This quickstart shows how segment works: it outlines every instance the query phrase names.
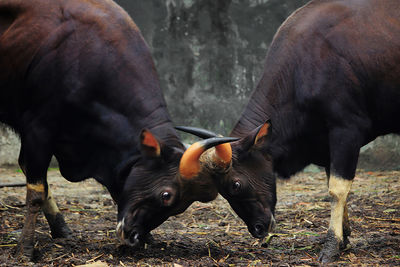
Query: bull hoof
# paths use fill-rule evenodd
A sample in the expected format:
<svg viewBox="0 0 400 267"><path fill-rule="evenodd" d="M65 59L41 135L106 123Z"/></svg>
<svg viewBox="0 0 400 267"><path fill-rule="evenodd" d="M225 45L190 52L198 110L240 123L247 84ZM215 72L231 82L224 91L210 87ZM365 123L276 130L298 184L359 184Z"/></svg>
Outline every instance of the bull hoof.
<svg viewBox="0 0 400 267"><path fill-rule="evenodd" d="M351 248L351 245L348 237L346 236L344 236L344 240L341 244L340 242L340 250L347 250Z"/></svg>
<svg viewBox="0 0 400 267"><path fill-rule="evenodd" d="M66 224L65 226L55 229L51 229L51 235L53 239L60 238L67 238L71 236L72 232L68 226Z"/></svg>
<svg viewBox="0 0 400 267"><path fill-rule="evenodd" d="M20 261L29 262L33 260L34 256L34 248L33 244L30 245L26 244L25 245L23 241L19 241L17 245L14 250L14 257L18 258Z"/></svg>
<svg viewBox="0 0 400 267"><path fill-rule="evenodd" d="M343 245L335 236L333 232L334 231L329 230L327 234L324 246L320 253L319 260L322 263L328 263L333 262L339 259L340 251L340 247L344 246Z"/></svg>
<svg viewBox="0 0 400 267"><path fill-rule="evenodd" d="M58 213L58 214L54 216L49 216L51 215L46 216L50 226L52 238L66 238L68 237L73 233L67 225L61 213Z"/></svg>

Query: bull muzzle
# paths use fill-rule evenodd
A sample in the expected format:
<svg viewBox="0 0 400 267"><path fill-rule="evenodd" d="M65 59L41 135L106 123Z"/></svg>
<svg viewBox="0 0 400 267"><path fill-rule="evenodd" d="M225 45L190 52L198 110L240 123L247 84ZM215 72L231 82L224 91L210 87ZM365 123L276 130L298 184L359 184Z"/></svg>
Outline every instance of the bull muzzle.
<svg viewBox="0 0 400 267"><path fill-rule="evenodd" d="M118 238L122 244L128 245L133 247L137 247L141 245L143 242L142 240L143 238L139 230L134 228L127 231L126 229L125 222L125 218L122 219L122 220L118 222L116 229L116 233Z"/></svg>
<svg viewBox="0 0 400 267"><path fill-rule="evenodd" d="M266 223L261 221L260 221L248 226L249 231L252 235L253 237L262 239L263 238L268 235L268 233L272 232L275 227L275 225L276 223L273 215L271 215L270 221Z"/></svg>

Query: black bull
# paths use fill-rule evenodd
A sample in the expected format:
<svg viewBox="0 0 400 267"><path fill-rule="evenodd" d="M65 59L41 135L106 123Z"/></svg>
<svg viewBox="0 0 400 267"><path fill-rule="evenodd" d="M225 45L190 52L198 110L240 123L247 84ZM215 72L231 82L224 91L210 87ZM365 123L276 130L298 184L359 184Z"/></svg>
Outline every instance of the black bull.
<svg viewBox="0 0 400 267"><path fill-rule="evenodd" d="M249 227L250 232L256 237L264 237L271 226L276 200L275 173L285 179L312 163L325 167L328 178L329 193L331 197L331 218L326 241L320 255L321 262L329 262L338 257L340 250L346 246L350 232L346 201L355 173L360 148L380 135L400 132L400 125L397 120L400 115L400 4L399 0L344 1L312 1L292 14L279 29L275 36L267 54L264 73L240 119L230 134L242 138L232 144L232 168L223 170L216 178L220 192ZM215 134L198 129L182 127L182 130L196 134L201 137L209 137ZM209 170L216 170L210 165Z"/></svg>
<svg viewBox="0 0 400 267"><path fill-rule="evenodd" d="M27 216L17 252L29 256L33 254L35 221L39 211L43 211L49 223L53 237L66 237L70 231L51 196L46 177L47 169L52 156L57 158L61 174L67 179L74 182L93 177L107 188L118 206L118 236L126 243L135 245L144 239L148 232L156 227L170 216L182 212L195 200L210 201L218 195L212 180L200 173L199 158L206 148L234 139L217 138L191 147L189 154L184 152L184 147L178 137L168 114L153 62L148 49L138 29L127 13L112 1L42 0L2 0L0 4L0 121L8 125L18 133L21 139L19 163L27 179Z"/></svg>

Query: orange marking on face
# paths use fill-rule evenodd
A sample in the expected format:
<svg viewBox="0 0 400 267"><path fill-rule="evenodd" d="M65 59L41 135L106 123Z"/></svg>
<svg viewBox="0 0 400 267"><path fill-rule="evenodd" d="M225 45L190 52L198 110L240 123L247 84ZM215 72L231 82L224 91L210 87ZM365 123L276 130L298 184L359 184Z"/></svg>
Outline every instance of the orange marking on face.
<svg viewBox="0 0 400 267"><path fill-rule="evenodd" d="M200 170L200 166L199 159L201 155L205 150L198 142L196 142L187 149L183 155L180 161L180 163L179 170L182 177L188 179L192 178L198 174Z"/></svg>
<svg viewBox="0 0 400 267"><path fill-rule="evenodd" d="M160 155L160 146L158 142L154 136L148 131L144 131L143 133L143 137L142 144L144 145L152 148L155 149L156 153L156 155Z"/></svg>
<svg viewBox="0 0 400 267"><path fill-rule="evenodd" d="M269 123L265 123L260 129L257 135L255 140L255 144L257 144L257 143L260 139L268 134L268 130L270 126L270 124Z"/></svg>

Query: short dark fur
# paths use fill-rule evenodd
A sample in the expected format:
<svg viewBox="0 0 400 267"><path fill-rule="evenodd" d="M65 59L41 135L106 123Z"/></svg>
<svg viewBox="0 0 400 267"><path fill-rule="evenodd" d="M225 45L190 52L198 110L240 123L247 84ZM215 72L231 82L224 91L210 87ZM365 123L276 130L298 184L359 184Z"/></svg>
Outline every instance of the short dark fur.
<svg viewBox="0 0 400 267"><path fill-rule="evenodd" d="M36 189L28 189L28 213L25 226L27 234L23 234L17 251L28 256L32 255L34 226L38 212L37 206L46 200L48 190L46 178L47 169L52 155L57 158L61 173L67 180L75 182L93 177L107 188L118 205L118 219L127 218L124 227L127 237L134 236L141 238L169 217L183 211L195 200L212 199L217 195L216 189L204 192L196 187L198 180L200 186L210 180L204 179L185 181L180 180L178 167L184 148L172 125L149 50L138 29L126 12L110 0L5 0L0 2L0 121L12 127L20 136L22 145L19 159L19 163L25 174L28 184L37 185ZM60 214L47 217L54 236L64 236L69 232ZM154 155L154 149L143 146L140 137L143 129L148 129L155 137L161 148L161 155ZM173 195L167 205L163 205L160 196L164 189ZM30 195L38 195L34 200ZM33 205L36 209L30 210Z"/></svg>
<svg viewBox="0 0 400 267"><path fill-rule="evenodd" d="M359 148L380 135L399 132L400 125L393 120L400 116L400 49L400 29L398 1L378 1L313 1L293 14L280 28L268 52L265 64L265 71L242 116L232 132L231 136L244 136L270 118L274 128L265 152L273 157L275 171L282 177L288 177L301 170L310 163L314 163L329 168L332 161L336 173L347 179L353 179ZM340 155L347 155L346 164L336 157L340 136L344 136L344 141L350 146Z"/></svg>
<svg viewBox="0 0 400 267"><path fill-rule="evenodd" d="M232 164L228 168L220 169L212 164L208 166L221 194L225 197L238 215L244 220L254 237L264 238L271 226L276 202L275 174L286 179L311 163L324 167L329 180L331 173L335 176L329 189L334 209L332 222L324 248L321 252L320 259L324 263L334 260L348 241L350 227L345 199L355 174L360 148L378 136L390 133L399 133L400 125L396 120L400 115L400 9L398 0L315 0L296 11L284 22L273 39L266 58L264 73L240 119L232 131L231 136L242 138L232 144ZM208 131L191 127L179 127L178 129L206 138L216 135Z"/></svg>
<svg viewBox="0 0 400 267"><path fill-rule="evenodd" d="M245 149L243 142L233 143L232 148L238 159L244 154L259 154L270 158L271 164L266 164L262 157L250 167L264 173L276 173L283 178L288 178L308 165L312 163L325 167L328 177L331 173L344 179L350 180L354 178L360 148L378 136L390 133L399 133L400 125L397 120L400 115L400 9L398 0L333 0L321 1L315 0L295 12L285 21L276 34L267 54L264 73L248 104L231 135L246 138L254 135L253 129L270 119L273 129L268 133L264 145ZM339 246L333 240L330 232L330 238L322 255L322 261L329 261L337 256ZM231 175L230 180L240 179L248 183L257 179L264 180L266 176L254 176L243 173L240 175ZM246 221L254 220L256 211L248 210L246 215L240 216ZM243 168L242 162L233 161L233 170ZM350 232L345 218L344 241ZM268 194L275 199L275 190L271 190ZM262 196L266 194L256 189L257 195Z"/></svg>

